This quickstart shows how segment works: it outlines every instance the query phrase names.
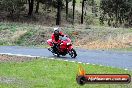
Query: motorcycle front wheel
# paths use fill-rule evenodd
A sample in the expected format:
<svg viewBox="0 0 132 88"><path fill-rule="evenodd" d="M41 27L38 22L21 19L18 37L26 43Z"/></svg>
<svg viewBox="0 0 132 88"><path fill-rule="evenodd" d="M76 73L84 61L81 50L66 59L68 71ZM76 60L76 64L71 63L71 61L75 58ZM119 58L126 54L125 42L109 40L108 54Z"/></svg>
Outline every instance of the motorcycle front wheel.
<svg viewBox="0 0 132 88"><path fill-rule="evenodd" d="M77 54L75 50L73 49L72 48L69 52L69 54L72 58L76 58Z"/></svg>
<svg viewBox="0 0 132 88"><path fill-rule="evenodd" d="M54 56L59 57L61 56L58 54L53 53Z"/></svg>

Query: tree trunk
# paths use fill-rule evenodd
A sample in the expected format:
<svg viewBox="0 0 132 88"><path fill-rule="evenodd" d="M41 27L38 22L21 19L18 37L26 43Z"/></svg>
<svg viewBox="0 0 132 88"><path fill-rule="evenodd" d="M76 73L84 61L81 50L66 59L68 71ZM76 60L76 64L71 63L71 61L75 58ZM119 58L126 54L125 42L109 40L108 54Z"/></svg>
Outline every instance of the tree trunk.
<svg viewBox="0 0 132 88"><path fill-rule="evenodd" d="M35 13L38 13L39 7L39 2L41 1L37 0L36 10Z"/></svg>
<svg viewBox="0 0 132 88"><path fill-rule="evenodd" d="M29 6L29 10L28 15L31 16L33 11L34 0L28 0Z"/></svg>
<svg viewBox="0 0 132 88"><path fill-rule="evenodd" d="M68 0L66 0L66 21L68 17Z"/></svg>
<svg viewBox="0 0 132 88"><path fill-rule="evenodd" d="M83 20L84 10L83 12L84 4L84 0L82 2L82 11L81 20L81 24L83 24Z"/></svg>
<svg viewBox="0 0 132 88"><path fill-rule="evenodd" d="M61 6L62 2L61 0L57 0L57 16L56 21L56 25L60 25L61 17L61 8L62 4Z"/></svg>
<svg viewBox="0 0 132 88"><path fill-rule="evenodd" d="M75 5L76 1L74 0L73 1L73 25L74 23L74 19L75 9Z"/></svg>

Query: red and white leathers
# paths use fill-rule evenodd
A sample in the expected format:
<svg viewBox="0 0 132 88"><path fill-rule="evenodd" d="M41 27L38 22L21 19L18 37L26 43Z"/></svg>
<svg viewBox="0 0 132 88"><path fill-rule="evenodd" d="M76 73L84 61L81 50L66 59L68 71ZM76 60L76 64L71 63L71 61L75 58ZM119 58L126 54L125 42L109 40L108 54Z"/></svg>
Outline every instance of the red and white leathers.
<svg viewBox="0 0 132 88"><path fill-rule="evenodd" d="M58 44L62 41L60 39L59 41L59 36L63 36L65 35L61 32L60 31L58 36L57 34L57 36L53 33L52 32L51 39L47 40L48 44L50 44L50 46L53 46L53 43Z"/></svg>

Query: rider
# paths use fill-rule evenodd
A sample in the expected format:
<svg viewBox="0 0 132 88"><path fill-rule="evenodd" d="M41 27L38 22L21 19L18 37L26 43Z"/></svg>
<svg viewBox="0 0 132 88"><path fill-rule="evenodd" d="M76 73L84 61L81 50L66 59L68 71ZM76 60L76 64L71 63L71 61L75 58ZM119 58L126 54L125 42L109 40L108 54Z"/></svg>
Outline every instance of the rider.
<svg viewBox="0 0 132 88"><path fill-rule="evenodd" d="M52 42L56 44L59 43L60 43L59 37L62 36L63 38L64 34L60 31L60 28L58 27L53 29L55 30L54 31L51 37L52 38Z"/></svg>
<svg viewBox="0 0 132 88"><path fill-rule="evenodd" d="M57 48L58 48L61 41L60 39L59 41L59 37L62 36L63 38L64 34L60 31L60 29L61 28L57 27L53 29L55 30L54 31L51 36L53 44L53 49L57 54L56 50L57 52Z"/></svg>

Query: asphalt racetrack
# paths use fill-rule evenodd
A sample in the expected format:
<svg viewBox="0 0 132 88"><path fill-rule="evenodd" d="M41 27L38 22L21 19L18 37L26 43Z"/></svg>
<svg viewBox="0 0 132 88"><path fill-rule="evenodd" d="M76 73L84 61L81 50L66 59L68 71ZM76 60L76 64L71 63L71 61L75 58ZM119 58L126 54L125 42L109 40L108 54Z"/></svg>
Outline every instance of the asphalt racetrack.
<svg viewBox="0 0 132 88"><path fill-rule="evenodd" d="M78 56L74 59L73 59L68 55L64 57L60 57L59 59L62 59L70 61L76 61L82 63L80 62L87 63L101 65L105 66L109 66L113 67L126 69L131 70L132 70L132 52L125 52L109 51L93 50L76 49ZM18 46L0 46L0 54L6 54L19 55L28 56L28 55L32 56L49 57L55 58L57 57L53 57L52 53L46 49L42 48L33 48Z"/></svg>

